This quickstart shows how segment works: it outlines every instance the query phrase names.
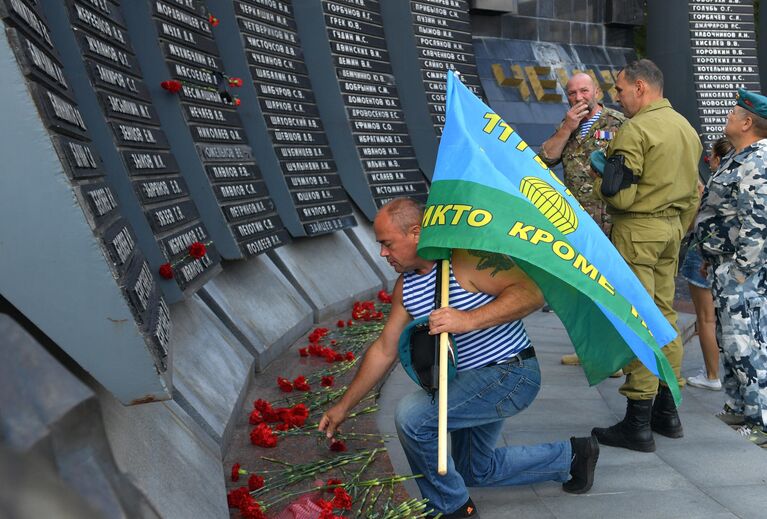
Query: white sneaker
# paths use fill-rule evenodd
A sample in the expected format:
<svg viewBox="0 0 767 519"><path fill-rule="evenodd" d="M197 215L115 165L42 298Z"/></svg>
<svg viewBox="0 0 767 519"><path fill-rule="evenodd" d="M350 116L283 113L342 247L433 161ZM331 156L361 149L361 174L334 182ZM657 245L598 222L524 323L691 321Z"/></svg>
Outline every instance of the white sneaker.
<svg viewBox="0 0 767 519"><path fill-rule="evenodd" d="M713 380L708 379L705 373L701 372L700 374L687 378L687 382L690 386L702 388L717 391L721 390L722 386L721 382L718 378Z"/></svg>

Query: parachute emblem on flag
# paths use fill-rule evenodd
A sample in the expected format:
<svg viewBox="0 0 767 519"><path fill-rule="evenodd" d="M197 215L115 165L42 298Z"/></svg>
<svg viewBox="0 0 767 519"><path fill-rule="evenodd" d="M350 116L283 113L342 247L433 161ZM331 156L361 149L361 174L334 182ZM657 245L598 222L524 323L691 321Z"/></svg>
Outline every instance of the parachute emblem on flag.
<svg viewBox="0 0 767 519"><path fill-rule="evenodd" d="M524 196L530 200L533 204L562 234L566 235L575 231L578 227L578 218L573 209L563 196L549 184L539 178L531 176L523 177L520 183L520 190Z"/></svg>

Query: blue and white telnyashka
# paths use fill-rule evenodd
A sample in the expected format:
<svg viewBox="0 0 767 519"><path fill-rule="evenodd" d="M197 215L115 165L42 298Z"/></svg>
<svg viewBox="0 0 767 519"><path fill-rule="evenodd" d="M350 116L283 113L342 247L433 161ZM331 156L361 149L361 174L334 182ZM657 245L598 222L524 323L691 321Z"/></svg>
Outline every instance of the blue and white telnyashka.
<svg viewBox="0 0 767 519"><path fill-rule="evenodd" d="M599 118L601 114L601 110L596 114L586 121L582 122L579 126L579 133L582 140L586 136L593 125Z"/></svg>
<svg viewBox="0 0 767 519"><path fill-rule="evenodd" d="M521 319L492 327L461 334L454 335L457 358L457 371L462 371L504 361L516 355L531 344ZM403 281L403 303L410 316L415 319L429 314L434 308L436 264L428 274L419 275L414 272L405 273ZM451 263L450 274L449 302L451 307L461 310L471 310L493 301L496 297L483 293L469 292L462 287L455 278Z"/></svg>

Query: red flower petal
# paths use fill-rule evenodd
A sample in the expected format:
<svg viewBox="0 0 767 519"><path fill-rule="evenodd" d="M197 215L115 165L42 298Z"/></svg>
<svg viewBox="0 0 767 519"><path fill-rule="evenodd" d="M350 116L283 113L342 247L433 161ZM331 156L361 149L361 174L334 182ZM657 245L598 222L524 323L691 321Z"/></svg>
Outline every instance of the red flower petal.
<svg viewBox="0 0 767 519"><path fill-rule="evenodd" d="M309 352L307 347L299 349L299 355L302 357L307 357L309 356Z"/></svg>
<svg viewBox="0 0 767 519"><path fill-rule="evenodd" d="M337 323L337 327L339 328L343 328L345 325L345 321L343 320L338 320Z"/></svg>
<svg viewBox="0 0 767 519"><path fill-rule="evenodd" d="M191 244L189 248L189 255L195 259L199 259L205 256L206 252L206 246L198 241Z"/></svg>
<svg viewBox="0 0 767 519"><path fill-rule="evenodd" d="M252 491L256 490L263 487L265 481L263 477L255 474L251 474L248 480L248 488Z"/></svg>
<svg viewBox="0 0 767 519"><path fill-rule="evenodd" d="M235 482L239 480L240 474L239 475L240 463L236 463L232 466L231 471L231 481Z"/></svg>
<svg viewBox="0 0 767 519"><path fill-rule="evenodd" d="M170 263L163 263L159 268L159 274L162 278L167 279L174 279L174 272L172 267Z"/></svg>
<svg viewBox="0 0 767 519"><path fill-rule="evenodd" d="M334 383L334 377L332 376L323 376L321 379L321 386L326 387L332 387Z"/></svg>
<svg viewBox="0 0 767 519"><path fill-rule="evenodd" d="M344 452L348 449L347 448L346 444L341 440L333 440L330 446L330 450L334 452Z"/></svg>
<svg viewBox="0 0 767 519"><path fill-rule="evenodd" d="M294 388L290 381L282 377L278 377L277 379L277 383L280 389L284 392L292 392Z"/></svg>
<svg viewBox="0 0 767 519"><path fill-rule="evenodd" d="M182 88L182 83L177 80L168 80L161 82L160 87L169 92L174 94L179 92Z"/></svg>

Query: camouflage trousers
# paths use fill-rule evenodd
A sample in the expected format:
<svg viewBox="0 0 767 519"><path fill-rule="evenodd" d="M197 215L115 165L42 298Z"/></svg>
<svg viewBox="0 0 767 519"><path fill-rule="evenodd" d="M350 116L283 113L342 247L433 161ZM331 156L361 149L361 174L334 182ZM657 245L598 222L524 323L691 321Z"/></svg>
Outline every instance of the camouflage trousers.
<svg viewBox="0 0 767 519"><path fill-rule="evenodd" d="M737 412L742 412L747 422L764 427L767 423L767 297L738 298L737 294L726 295L717 290L715 285L714 290L717 319L717 340L722 351L723 375L724 387L728 397L726 404Z"/></svg>
<svg viewBox="0 0 767 519"><path fill-rule="evenodd" d="M611 241L652 298L656 305L676 331L677 314L673 307L675 288L675 278L679 256L679 249L683 232L679 216L636 218L615 216L612 221ZM659 388L659 379L636 358L623 368L626 378L625 383L618 389L621 394L632 400L648 400L654 398ZM685 381L680 372L683 353L681 338L677 333L676 338L661 349L673 369L680 387L684 385Z"/></svg>

